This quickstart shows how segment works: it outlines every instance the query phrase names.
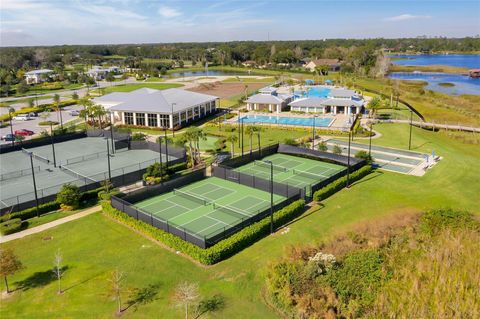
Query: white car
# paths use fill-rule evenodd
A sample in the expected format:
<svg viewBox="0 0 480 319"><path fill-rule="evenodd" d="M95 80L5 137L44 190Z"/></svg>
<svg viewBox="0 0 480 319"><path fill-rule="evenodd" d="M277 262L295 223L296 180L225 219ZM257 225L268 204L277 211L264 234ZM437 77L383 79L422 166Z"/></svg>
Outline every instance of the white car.
<svg viewBox="0 0 480 319"><path fill-rule="evenodd" d="M76 110L72 110L71 112L70 110L70 115L73 116L79 116L80 112Z"/></svg>
<svg viewBox="0 0 480 319"><path fill-rule="evenodd" d="M31 114L20 114L15 116L14 115L13 120L26 121L30 120L33 118L29 115Z"/></svg>

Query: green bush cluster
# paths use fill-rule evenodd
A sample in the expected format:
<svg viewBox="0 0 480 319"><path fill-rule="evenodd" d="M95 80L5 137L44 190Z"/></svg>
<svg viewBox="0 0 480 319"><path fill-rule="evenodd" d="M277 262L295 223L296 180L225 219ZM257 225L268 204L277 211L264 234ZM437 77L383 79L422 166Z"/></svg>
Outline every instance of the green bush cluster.
<svg viewBox="0 0 480 319"><path fill-rule="evenodd" d="M49 110L47 111L51 111L56 108L56 104L54 103L49 103L45 104L41 104L37 106L39 107L25 107L18 110L13 113L12 116L18 115L21 114L25 114L33 112L34 113L39 113ZM63 101L59 103L60 108L64 108L64 107L76 104L77 102L73 100L66 100L68 101ZM9 120L10 115L8 113L6 114L0 115L0 121L4 121Z"/></svg>
<svg viewBox="0 0 480 319"><path fill-rule="evenodd" d="M316 201L321 201L327 198L345 187L347 180L347 176L342 176L336 180L317 191L313 195L313 199ZM371 173L373 169L370 165L366 165L350 174L350 184L358 180Z"/></svg>
<svg viewBox="0 0 480 319"><path fill-rule="evenodd" d="M269 234L270 230L270 217L266 217L258 222L247 227L229 237L206 249L203 249L174 235L154 227L141 221L137 220L114 208L107 202L103 202L102 206L105 213L119 221L159 241L175 250L186 254L203 264L212 265L233 255L252 244L261 238ZM294 219L303 213L305 204L303 200L298 200L278 211L274 213L274 227L277 228Z"/></svg>
<svg viewBox="0 0 480 319"><path fill-rule="evenodd" d="M22 224L22 220L19 218L14 218L16 219L11 219L6 221L2 223L0 223L0 234L3 235L8 235L17 232L21 230L23 226Z"/></svg>
<svg viewBox="0 0 480 319"><path fill-rule="evenodd" d="M37 215L36 207L31 207L31 208L5 215L0 217L0 222L3 222L9 220L18 218L24 221L31 218L36 217ZM41 215L60 209L60 204L56 200L39 205L39 215ZM80 200L82 202L97 198L99 191L103 190L103 187L95 189L82 193Z"/></svg>

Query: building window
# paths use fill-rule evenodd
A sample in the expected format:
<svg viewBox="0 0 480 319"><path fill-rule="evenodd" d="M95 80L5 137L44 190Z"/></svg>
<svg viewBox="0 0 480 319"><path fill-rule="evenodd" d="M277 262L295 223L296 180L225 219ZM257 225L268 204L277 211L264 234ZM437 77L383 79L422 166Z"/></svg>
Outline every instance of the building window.
<svg viewBox="0 0 480 319"><path fill-rule="evenodd" d="M151 127L156 127L158 126L157 115L158 114L148 114L148 126Z"/></svg>
<svg viewBox="0 0 480 319"><path fill-rule="evenodd" d="M167 127L168 129L169 125L169 115L161 114L160 115L160 126L163 127Z"/></svg>
<svg viewBox="0 0 480 319"><path fill-rule="evenodd" d="M179 113L177 113L173 115L173 127L175 127L179 125Z"/></svg>
<svg viewBox="0 0 480 319"><path fill-rule="evenodd" d="M135 113L136 121L136 125L139 126L145 126L145 113Z"/></svg>
<svg viewBox="0 0 480 319"><path fill-rule="evenodd" d="M134 125L133 113L129 112L125 112L124 115L124 121L126 125Z"/></svg>

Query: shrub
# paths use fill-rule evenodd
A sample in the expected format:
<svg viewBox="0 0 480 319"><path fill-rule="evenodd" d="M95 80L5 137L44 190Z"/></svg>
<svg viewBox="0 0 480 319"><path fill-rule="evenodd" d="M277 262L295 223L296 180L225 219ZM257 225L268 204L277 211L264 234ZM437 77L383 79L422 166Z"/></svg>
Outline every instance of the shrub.
<svg viewBox="0 0 480 319"><path fill-rule="evenodd" d="M2 235L6 235L14 233L19 231L23 228L23 224L21 219L19 218L14 218L16 219L11 219L4 222L0 224L0 234Z"/></svg>
<svg viewBox="0 0 480 319"><path fill-rule="evenodd" d="M343 154L342 153L342 150L340 146L337 144L335 144L332 150L333 153L339 155Z"/></svg>
<svg viewBox="0 0 480 319"><path fill-rule="evenodd" d="M80 189L76 186L68 183L63 185L60 191L57 195L57 202L59 202L62 208L66 208L68 210L78 207L80 202L81 196Z"/></svg>
<svg viewBox="0 0 480 319"><path fill-rule="evenodd" d="M284 144L289 145L296 146L300 144L294 139L292 138L287 138L285 139L284 140Z"/></svg>
<svg viewBox="0 0 480 319"><path fill-rule="evenodd" d="M203 264L209 265L214 264L231 256L249 246L261 238L269 234L270 228L270 217L266 217L258 222L246 227L229 237L206 249L203 249L174 235L159 229L151 225L135 219L120 211L115 209L107 202L103 202L102 205L104 212L114 218L154 239L159 241L175 250L182 252ZM274 213L274 225L276 228L295 218L303 213L304 209L304 200L299 200Z"/></svg>
<svg viewBox="0 0 480 319"><path fill-rule="evenodd" d="M346 186L347 178L346 176L342 176L336 180L317 191L313 195L313 199L316 201L320 201L325 199L342 189ZM370 165L367 165L350 174L350 184L358 180L371 173L373 169Z"/></svg>
<svg viewBox="0 0 480 319"><path fill-rule="evenodd" d="M370 154L367 151L361 150L355 154L356 159L357 158L363 159L365 160L369 163L373 162L372 161L372 158Z"/></svg>
<svg viewBox="0 0 480 319"><path fill-rule="evenodd" d="M132 134L132 140L135 141L145 141L147 137L146 134L140 132L136 132Z"/></svg>
<svg viewBox="0 0 480 319"><path fill-rule="evenodd" d="M455 211L451 209L437 209L426 212L421 216L420 223L420 229L425 233L429 235L434 235L447 228L455 230L462 229L480 229L480 223L475 219L471 213L464 211Z"/></svg>

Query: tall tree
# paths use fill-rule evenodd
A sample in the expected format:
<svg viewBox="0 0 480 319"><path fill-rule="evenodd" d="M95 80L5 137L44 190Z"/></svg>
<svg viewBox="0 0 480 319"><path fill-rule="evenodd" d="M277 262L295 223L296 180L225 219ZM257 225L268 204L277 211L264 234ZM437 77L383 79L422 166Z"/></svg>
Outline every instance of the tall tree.
<svg viewBox="0 0 480 319"><path fill-rule="evenodd" d="M62 264L63 262L63 256L59 248L55 253L53 262L54 266L53 271L57 280L58 287L57 288L57 294L61 294L63 292L61 286L61 278L63 277L64 271Z"/></svg>
<svg viewBox="0 0 480 319"><path fill-rule="evenodd" d="M237 141L238 141L238 137L237 135L232 133L232 134L229 135L226 140L230 143L231 143L231 156L234 157L234 146Z"/></svg>
<svg viewBox="0 0 480 319"><path fill-rule="evenodd" d="M59 119L62 130L63 128L63 124L62 111L60 105L60 96L57 94L55 94L53 98L55 105L56 111L57 109L57 114L59 115Z"/></svg>
<svg viewBox="0 0 480 319"><path fill-rule="evenodd" d="M0 249L0 273L4 278L6 289L7 294L11 293L10 292L8 284L7 276L13 275L20 270L24 268L23 264L21 262L11 249Z"/></svg>
<svg viewBox="0 0 480 319"><path fill-rule="evenodd" d="M111 273L110 284L111 282L111 294L117 304L117 315L120 315L122 312L122 303L123 283L125 275L123 272L117 269Z"/></svg>

